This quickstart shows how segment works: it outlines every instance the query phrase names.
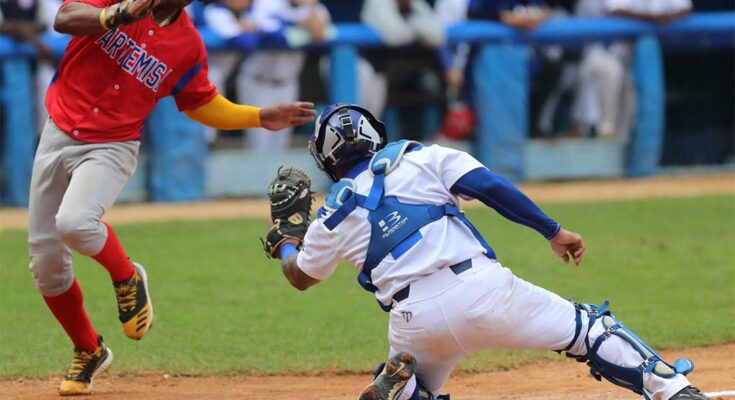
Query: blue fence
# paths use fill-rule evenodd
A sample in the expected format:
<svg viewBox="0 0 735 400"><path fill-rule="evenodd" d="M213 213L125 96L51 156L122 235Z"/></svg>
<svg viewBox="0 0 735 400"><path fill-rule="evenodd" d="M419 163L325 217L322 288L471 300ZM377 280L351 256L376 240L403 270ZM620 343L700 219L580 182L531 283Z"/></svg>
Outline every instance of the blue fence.
<svg viewBox="0 0 735 400"><path fill-rule="evenodd" d="M659 162L663 140L664 100L662 46L699 48L735 46L735 12L697 13L665 26L619 18L582 19L578 18L550 20L534 31L522 32L494 22L468 22L451 27L447 32L450 43L469 42L479 48L471 79L475 91L478 122L477 139L474 150L475 156L492 169L515 180L522 180L525 176L524 152L528 142L528 66L530 46L560 44L569 47L580 47L589 42L624 39L635 42L634 74L639 100L638 117L627 153L625 171L628 176L642 176L655 174ZM30 61L35 55L33 47L27 44L18 44L0 35L0 54L4 86L0 91L0 95L4 108L6 130L2 150L6 185L5 202L18 205L26 204L31 165L36 139L33 124L33 86ZM332 59L328 92L331 102L356 102L358 97L356 62L359 48L383 46L380 36L370 28L356 24L337 24L335 39L314 48L328 49ZM173 136L175 140L162 138L155 141L167 144L149 149L152 159L180 159L183 151L204 148L197 133L176 137L181 130L191 132L192 128L185 116L176 114L175 118L150 118L147 129L157 135ZM192 184L191 188L181 188L182 180L172 168L152 168L151 181L156 183L152 196L152 200L180 200L201 197L203 173L193 177L190 169L183 184ZM212 51L228 50L226 43L205 27L200 31L207 47ZM45 40L56 55L63 54L68 38L48 35ZM266 49L275 45L273 41L266 41L259 48ZM199 153L198 163L205 163L206 159Z"/></svg>

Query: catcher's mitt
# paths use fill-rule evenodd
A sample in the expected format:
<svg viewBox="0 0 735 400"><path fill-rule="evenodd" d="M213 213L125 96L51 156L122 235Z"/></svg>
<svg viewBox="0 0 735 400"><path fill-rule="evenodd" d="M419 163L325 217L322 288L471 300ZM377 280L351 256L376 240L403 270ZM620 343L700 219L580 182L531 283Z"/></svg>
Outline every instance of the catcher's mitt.
<svg viewBox="0 0 735 400"><path fill-rule="evenodd" d="M281 245L287 241L297 242L297 248L300 248L310 222L313 197L310 188L311 182L309 176L303 171L290 167L279 167L278 175L269 186L268 193L271 210L271 218L274 224L269 230L263 243L264 249L269 258L278 258L278 252Z"/></svg>

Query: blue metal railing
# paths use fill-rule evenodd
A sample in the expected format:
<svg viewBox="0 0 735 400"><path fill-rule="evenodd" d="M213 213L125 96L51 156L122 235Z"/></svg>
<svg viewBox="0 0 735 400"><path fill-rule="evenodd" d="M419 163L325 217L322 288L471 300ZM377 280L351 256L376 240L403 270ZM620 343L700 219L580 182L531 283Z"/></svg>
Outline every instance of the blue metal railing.
<svg viewBox="0 0 735 400"><path fill-rule="evenodd" d="M550 20L534 31L524 32L494 22L469 22L450 27L447 32L449 43L470 42L478 48L471 81L476 95L478 126L475 155L489 167L514 179L522 179L524 175L523 153L528 133L528 77L526 73L530 45L560 44L571 47L578 47L593 41L630 40L636 44L634 63L635 82L640 99L638 117L629 149L626 171L631 176L649 175L655 173L660 156L663 139L663 71L660 46L691 47L735 47L735 12L716 12L696 14L664 26L620 18L575 18ZM3 147L3 168L6 180L5 201L11 204L26 204L35 139L32 111L33 85L29 61L36 55L33 46L14 42L0 35L0 45L4 82L0 95L4 108L6 126ZM327 43L309 47L329 50L332 58L328 92L332 102L356 102L358 98L356 63L359 48L384 45L375 30L359 24L337 24L335 37ZM201 28L200 32L207 47L212 51L227 50L227 43L206 28ZM68 41L67 37L48 34L43 38L54 54L61 56ZM167 145L157 151L176 151ZM162 134L168 134L153 126L152 131ZM273 47L273 40L269 42L260 48Z"/></svg>

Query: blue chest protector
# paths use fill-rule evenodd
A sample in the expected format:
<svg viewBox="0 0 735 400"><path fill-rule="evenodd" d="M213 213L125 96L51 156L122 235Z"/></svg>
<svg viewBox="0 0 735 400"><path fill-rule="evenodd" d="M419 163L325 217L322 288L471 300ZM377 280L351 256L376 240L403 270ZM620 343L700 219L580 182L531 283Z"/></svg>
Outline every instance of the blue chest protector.
<svg viewBox="0 0 735 400"><path fill-rule="evenodd" d="M374 177L373 184L368 196L356 194L353 179L345 178L334 184L326 200L326 206L335 211L324 222L327 229L333 230L358 207L368 209L368 220L371 226L371 233L366 256L362 271L358 276L358 281L363 288L374 293L377 289L372 283L371 272L389 254L396 260L422 239L420 228L446 216L458 218L468 227L478 241L486 250L486 255L490 258L495 258L494 252L476 229L456 207L449 203L441 205L419 204L408 204L400 202L395 196L384 197L384 177L397 167L405 153L420 150L422 145L416 142L403 140L398 142L391 143L374 155L369 164L360 169L350 172L358 174L368 167Z"/></svg>

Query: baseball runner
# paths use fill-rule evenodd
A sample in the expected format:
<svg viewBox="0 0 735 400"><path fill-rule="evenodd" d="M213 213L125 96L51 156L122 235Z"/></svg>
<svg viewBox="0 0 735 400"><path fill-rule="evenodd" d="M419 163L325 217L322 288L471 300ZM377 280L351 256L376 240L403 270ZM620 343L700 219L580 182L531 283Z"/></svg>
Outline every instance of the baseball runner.
<svg viewBox="0 0 735 400"><path fill-rule="evenodd" d="M570 301L521 279L499 263L492 248L459 209L459 198L478 199L510 220L534 229L548 240L554 254L579 266L586 250L582 236L561 227L515 187L464 152L407 141L386 144L385 126L369 112L360 106L339 104L328 107L318 118L316 129L309 142L309 149L321 169L335 182L312 224L308 224L311 202L309 176L291 168L282 169L269 189L272 225L263 244L269 256L281 258L283 274L294 287L303 290L331 276L341 260L356 266L359 284L374 294L381 308L389 314L390 360L378 368L375 381L362 392L359 399L449 399L442 389L455 365L467 355L487 348L517 348L555 350L587 364L596 379L604 378L651 400L707 399L684 376L694 368L690 361L682 358L670 365L612 314L607 302L599 306Z"/></svg>
<svg viewBox="0 0 735 400"><path fill-rule="evenodd" d="M218 129L238 129L257 127L278 130L311 121L316 114L311 103L298 102L263 108L234 104L219 95L207 76L207 54L201 39L183 8L190 0L65 0L54 21L56 31L73 35L46 97L46 106L50 117L43 131L34 163L30 193L29 224L30 268L37 286L49 308L74 343L74 358L58 389L61 395L90 394L94 375L111 365L112 353L95 330L84 309L82 292L73 274L71 250L91 257L107 269L113 282L124 332L130 339L139 340L149 331L154 315L145 271L142 265L130 262L114 231L100 219L114 202L122 187L135 171L141 131L145 118L160 98L173 95L180 110L192 119Z"/></svg>

